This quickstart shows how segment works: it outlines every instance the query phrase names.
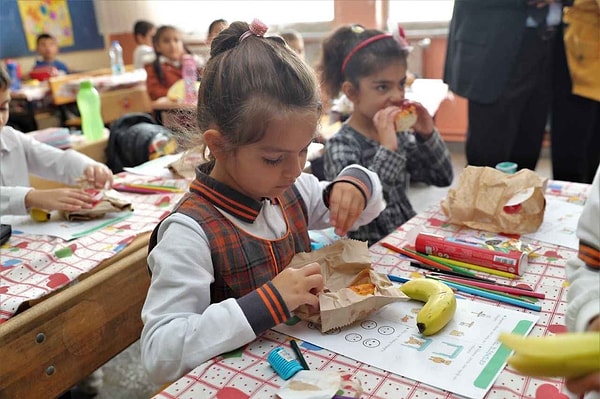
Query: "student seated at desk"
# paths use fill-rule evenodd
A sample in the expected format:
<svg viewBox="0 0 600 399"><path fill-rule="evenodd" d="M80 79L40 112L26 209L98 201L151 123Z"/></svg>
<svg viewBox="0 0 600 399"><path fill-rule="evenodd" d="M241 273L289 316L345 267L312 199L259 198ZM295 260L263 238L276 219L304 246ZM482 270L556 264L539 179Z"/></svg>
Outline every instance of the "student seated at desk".
<svg viewBox="0 0 600 399"><path fill-rule="evenodd" d="M64 151L38 141L34 138L6 125L9 115L10 91L10 79L4 67L0 68L0 214L26 215L31 208L39 208L49 210L75 211L92 207L93 197L82 189L72 188L64 188L44 190L31 189L29 182L29 174L31 173L46 179L54 180L69 185L76 185L81 177L91 187L102 188L112 183L112 173L108 167L74 150Z"/></svg>
<svg viewBox="0 0 600 399"><path fill-rule="evenodd" d="M182 58L184 54L192 54L184 45L182 40L180 31L175 27L168 25L163 25L157 29L156 33L153 38L153 42L156 55L156 59L150 64L146 64L147 80L146 82L148 94L153 101L161 97L166 96L169 89L173 84L182 78ZM198 57L194 57L198 68L200 69L202 62Z"/></svg>
<svg viewBox="0 0 600 399"><path fill-rule="evenodd" d="M416 118L412 127L397 129L395 118L401 113L405 100L405 86L407 79L407 65L408 47L406 42L376 29L366 29L359 25L339 27L324 40L322 47L322 56L319 67L322 84L330 98L336 98L342 91L353 105L353 110L346 122L325 144L324 166L325 178L330 179L350 164L360 164L377 173L383 184L387 207L373 222L349 234L351 238L367 241L371 245L383 238L416 214L406 193L409 182L418 182L442 187L450 185L453 179L453 169L449 150L435 127L433 118L422 104L414 102Z"/></svg>
<svg viewBox="0 0 600 399"><path fill-rule="evenodd" d="M579 220L576 234L579 239L579 247L578 256L568 261L566 269L567 277L571 284L568 293L568 301L566 315L566 325L571 332L594 331L600 331L600 168L598 168L594 177L589 196ZM566 381L566 387L572 392L579 395L585 395L585 399L600 399L600 371L578 378L574 378Z"/></svg>
<svg viewBox="0 0 600 399"><path fill-rule="evenodd" d="M43 33L37 36L37 51L39 58L37 59L33 69L45 67L54 67L61 73L66 74L70 73L69 69L66 64L56 59L59 49L56 39L51 34Z"/></svg>
<svg viewBox="0 0 600 399"><path fill-rule="evenodd" d="M134 24L134 28L133 30L135 41L137 45L133 53L134 67L135 69L144 68L145 65L154 61L155 57L155 52L153 46L153 37L156 31L154 24L148 21L140 20Z"/></svg>
<svg viewBox="0 0 600 399"><path fill-rule="evenodd" d="M340 235L372 220L384 207L379 179L374 173L358 165L347 166L332 182L319 182L313 175L302 173L309 145L314 138L321 111L318 83L311 69L277 36L264 37L267 27L255 20L250 27L246 22L234 22L213 40L212 55L207 64L198 98L198 124L201 136L190 133L189 142L192 147L200 142L210 149L210 160L196 168L196 178L172 214L166 217L154 231L150 240L148 264L153 276L142 312L144 326L141 337L142 361L151 378L158 383L173 381L214 356L230 351L250 342L266 330L290 318L293 311L301 305L317 306L323 283L320 266L316 263L293 269L285 268L296 253L311 251L308 230L333 226Z"/></svg>

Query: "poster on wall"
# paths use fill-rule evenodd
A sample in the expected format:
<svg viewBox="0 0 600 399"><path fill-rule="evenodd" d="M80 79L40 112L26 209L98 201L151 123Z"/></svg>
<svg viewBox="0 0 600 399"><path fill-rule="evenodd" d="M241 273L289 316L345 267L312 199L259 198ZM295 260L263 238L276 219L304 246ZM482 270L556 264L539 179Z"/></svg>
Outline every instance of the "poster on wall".
<svg viewBox="0 0 600 399"><path fill-rule="evenodd" d="M55 37L59 47L66 47L74 45L74 38L70 14L66 0L19 0L17 1L26 38L29 51L35 51L36 47L36 39L39 34L43 33L47 33Z"/></svg>

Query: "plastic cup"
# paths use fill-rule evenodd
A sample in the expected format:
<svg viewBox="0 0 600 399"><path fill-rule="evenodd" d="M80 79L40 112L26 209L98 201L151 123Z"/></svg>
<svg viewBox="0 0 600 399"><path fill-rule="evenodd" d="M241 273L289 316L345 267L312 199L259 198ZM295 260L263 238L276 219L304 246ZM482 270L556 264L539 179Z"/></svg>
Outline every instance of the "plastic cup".
<svg viewBox="0 0 600 399"><path fill-rule="evenodd" d="M496 165L495 168L496 169L502 172L509 174L514 174L517 170L518 166L516 163L512 162L501 162Z"/></svg>

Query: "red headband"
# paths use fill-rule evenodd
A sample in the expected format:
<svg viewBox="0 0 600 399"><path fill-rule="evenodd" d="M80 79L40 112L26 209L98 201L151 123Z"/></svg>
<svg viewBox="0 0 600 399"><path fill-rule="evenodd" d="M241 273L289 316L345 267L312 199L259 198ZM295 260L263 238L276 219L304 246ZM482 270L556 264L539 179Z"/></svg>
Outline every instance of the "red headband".
<svg viewBox="0 0 600 399"><path fill-rule="evenodd" d="M358 43L347 55L344 60L342 64L341 70L342 74L343 74L348 63L352 56L361 49L376 41L387 38L394 38L391 34L386 33L382 33L368 38Z"/></svg>

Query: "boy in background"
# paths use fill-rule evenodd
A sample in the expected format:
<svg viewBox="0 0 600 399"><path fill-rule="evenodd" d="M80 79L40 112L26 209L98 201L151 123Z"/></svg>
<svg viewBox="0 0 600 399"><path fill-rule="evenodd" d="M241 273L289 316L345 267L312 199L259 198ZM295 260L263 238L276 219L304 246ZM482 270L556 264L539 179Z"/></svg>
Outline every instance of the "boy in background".
<svg viewBox="0 0 600 399"><path fill-rule="evenodd" d="M134 67L135 69L144 68L145 64L153 62L155 58L155 51L153 47L153 37L156 31L155 25L149 21L139 20L134 25L133 33L137 45L133 53Z"/></svg>
<svg viewBox="0 0 600 399"><path fill-rule="evenodd" d="M56 59L59 49L57 41L51 34L43 33L38 36L36 41L37 45L36 50L39 56L34 66L34 69L44 67L53 67L65 74L69 74L70 72L66 64Z"/></svg>

